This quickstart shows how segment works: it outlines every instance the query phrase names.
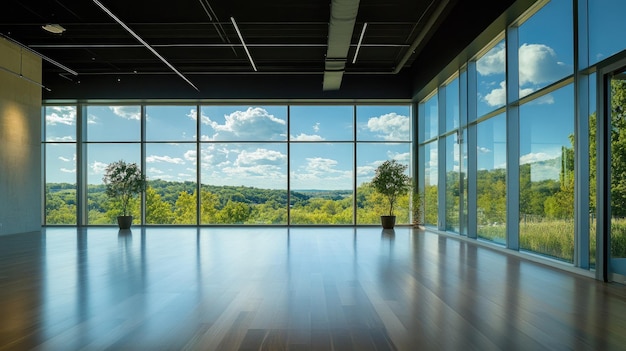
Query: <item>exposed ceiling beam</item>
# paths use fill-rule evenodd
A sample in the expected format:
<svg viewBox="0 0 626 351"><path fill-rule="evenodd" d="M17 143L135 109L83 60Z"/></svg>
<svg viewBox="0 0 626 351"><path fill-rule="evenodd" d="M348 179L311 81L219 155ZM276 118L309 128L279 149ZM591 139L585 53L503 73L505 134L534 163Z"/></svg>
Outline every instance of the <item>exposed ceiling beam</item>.
<svg viewBox="0 0 626 351"><path fill-rule="evenodd" d="M158 58L165 64L173 71L184 80L197 91L199 90L191 81L180 72L162 56L152 47L136 33L100 2L97 0L91 0L121 26L138 41Z"/></svg>
<svg viewBox="0 0 626 351"><path fill-rule="evenodd" d="M340 89L348 53L350 46L360 2L359 0L332 0L329 27L328 42L323 83L323 91Z"/></svg>
<svg viewBox="0 0 626 351"><path fill-rule="evenodd" d="M399 73L411 56L417 53L416 51L419 45L432 33L437 29L438 25L437 21L440 19L450 4L450 0L439 0L438 5L431 15L428 16L428 20L414 41L406 51L405 54L398 63L392 73L395 74ZM418 25L427 14L430 8L437 0L432 0L431 4L427 8L417 22Z"/></svg>

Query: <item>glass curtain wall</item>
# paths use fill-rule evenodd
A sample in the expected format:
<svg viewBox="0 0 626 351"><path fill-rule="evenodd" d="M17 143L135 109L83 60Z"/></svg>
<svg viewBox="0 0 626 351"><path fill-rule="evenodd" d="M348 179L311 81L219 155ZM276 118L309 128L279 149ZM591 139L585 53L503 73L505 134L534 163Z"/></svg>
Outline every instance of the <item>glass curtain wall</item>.
<svg viewBox="0 0 626 351"><path fill-rule="evenodd" d="M377 166L391 158L412 167L411 105L265 105L261 106L148 104L110 106L98 105L46 106L44 110L45 125L43 148L45 153L46 211L45 225L74 224L101 225L114 224L121 208L107 198L102 179L106 164L122 159L141 166L149 180L145 195L131 202L131 215L149 225L243 224L260 225L327 225L378 224L387 207L384 201L369 185ZM410 219L409 194L401 198L394 212L398 217L397 224L408 224ZM86 216L80 224L81 203L79 196L78 178L85 179L85 201L81 204ZM84 111L80 123L77 111Z"/></svg>
<svg viewBox="0 0 626 351"><path fill-rule="evenodd" d="M466 72L468 80L459 80L459 73L441 79L446 82L434 91L423 91L424 99L419 102L420 136L420 154L424 154L422 184L426 191L426 225L460 234L465 207L476 209L467 232L480 239L512 249L526 251L574 264L575 240L575 179L576 169L574 147L576 138L574 69L573 1L539 1L503 32L493 38L469 60L459 67L459 72ZM466 172L472 201L464 205L465 195L461 187ZM437 200L445 199L445 218L437 218ZM606 52L611 52L610 45L598 41L597 46L591 45L592 52L602 46ZM463 124L459 114L466 108L468 125ZM445 187L437 187L437 181L445 179ZM464 172L464 163L470 166ZM589 124L595 123L590 116ZM545 30L547 22L551 29ZM437 107L444 102L446 107ZM438 172L445 172L444 178Z"/></svg>

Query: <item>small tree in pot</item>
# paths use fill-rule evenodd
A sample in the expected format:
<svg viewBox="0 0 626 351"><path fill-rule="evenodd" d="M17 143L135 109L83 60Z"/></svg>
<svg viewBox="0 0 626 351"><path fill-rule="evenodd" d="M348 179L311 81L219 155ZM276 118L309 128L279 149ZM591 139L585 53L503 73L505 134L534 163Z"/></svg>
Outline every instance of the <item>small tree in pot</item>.
<svg viewBox="0 0 626 351"><path fill-rule="evenodd" d="M118 223L120 229L129 229L132 223L133 216L129 214L129 202L137 195L144 191L146 184L146 179L139 168L136 163L127 163L122 160L108 164L103 177L104 184L106 187L106 193L109 197L120 201L122 208L122 214L117 217Z"/></svg>
<svg viewBox="0 0 626 351"><path fill-rule="evenodd" d="M411 188L411 178L405 173L408 167L408 165L401 164L395 160L387 160L379 166L376 170L375 176L372 180L372 185L376 191L387 198L389 205L389 215L381 215L381 221L384 229L392 229L395 224L395 216L393 212L394 207L399 196L408 192Z"/></svg>

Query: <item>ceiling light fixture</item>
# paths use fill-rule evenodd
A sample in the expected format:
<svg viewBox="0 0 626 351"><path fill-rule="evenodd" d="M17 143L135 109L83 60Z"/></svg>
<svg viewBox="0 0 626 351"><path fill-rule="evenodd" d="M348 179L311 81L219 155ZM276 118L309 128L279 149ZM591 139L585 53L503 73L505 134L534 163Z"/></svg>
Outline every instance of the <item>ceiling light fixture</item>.
<svg viewBox="0 0 626 351"><path fill-rule="evenodd" d="M172 65L162 56L153 48L129 27L107 8L101 3L97 0L92 1L97 5L114 20L126 30L130 34L143 45L172 70L180 77L184 80L190 85L197 91L200 90L187 78Z"/></svg>
<svg viewBox="0 0 626 351"><path fill-rule="evenodd" d="M54 34L61 34L67 30L59 24L47 24L42 26L42 29Z"/></svg>
<svg viewBox="0 0 626 351"><path fill-rule="evenodd" d="M368 22L364 23L360 37L357 45L355 53L353 59L352 63L355 64L356 62L359 51L362 44L362 41L364 37L367 26L368 24L366 23Z"/></svg>
<svg viewBox="0 0 626 351"><path fill-rule="evenodd" d="M234 18L230 16L230 18L242 44L244 49L255 72L258 71L256 66L245 43L241 33Z"/></svg>

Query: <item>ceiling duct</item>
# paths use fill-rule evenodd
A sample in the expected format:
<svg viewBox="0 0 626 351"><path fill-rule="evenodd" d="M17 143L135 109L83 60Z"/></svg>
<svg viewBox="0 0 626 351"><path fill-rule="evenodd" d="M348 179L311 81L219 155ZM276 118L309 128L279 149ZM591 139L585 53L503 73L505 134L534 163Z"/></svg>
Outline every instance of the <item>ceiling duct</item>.
<svg viewBox="0 0 626 351"><path fill-rule="evenodd" d="M345 71L345 67L351 43L354 28L359 7L359 0L332 0L329 27L328 41L323 84L323 90L336 90L340 89L342 78Z"/></svg>

